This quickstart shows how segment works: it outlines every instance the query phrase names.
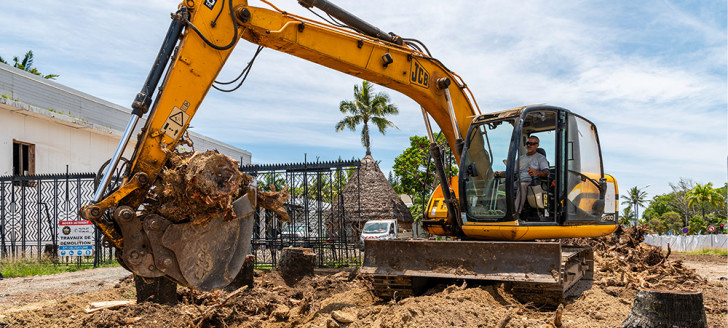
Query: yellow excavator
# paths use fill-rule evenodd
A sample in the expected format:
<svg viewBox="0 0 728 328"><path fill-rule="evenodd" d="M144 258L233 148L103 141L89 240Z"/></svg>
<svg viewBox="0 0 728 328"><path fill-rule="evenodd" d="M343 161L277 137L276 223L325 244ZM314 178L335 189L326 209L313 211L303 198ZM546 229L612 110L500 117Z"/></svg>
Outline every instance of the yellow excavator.
<svg viewBox="0 0 728 328"><path fill-rule="evenodd" d="M276 50L400 91L421 106L440 185L429 201L422 224L432 234L447 237L442 240L367 240L362 272L373 277L375 294L384 297L408 296L423 279L440 278L506 281L523 294L559 297L579 280L592 278L594 256L589 248L562 247L558 241L537 241L563 238L603 236L617 229L617 182L603 171L601 153L596 127L584 117L562 108L543 105L526 106L482 115L466 82L435 58L420 41L384 32L326 0L298 0L308 10L321 10L336 22L327 24L289 13L264 0L268 8L253 7L245 0L181 1L149 76L132 104L132 117L89 205L80 210L81 216L94 222L103 234L106 245L115 247L124 266L141 277L166 277L185 286L206 290L227 286L239 271L250 243L249 225L254 204L245 196L235 203L237 213L244 213L229 221L214 221L202 226L145 215L139 210L148 191L164 166L169 152L174 150L239 39ZM148 117L121 185L109 189L109 181L140 118L148 112ZM441 128L459 164L459 177L446 177L444 163L430 127L430 117ZM538 178L525 174L522 157L534 155L526 146L535 136L539 142L537 152L548 163ZM152 98L161 80L158 95Z"/></svg>

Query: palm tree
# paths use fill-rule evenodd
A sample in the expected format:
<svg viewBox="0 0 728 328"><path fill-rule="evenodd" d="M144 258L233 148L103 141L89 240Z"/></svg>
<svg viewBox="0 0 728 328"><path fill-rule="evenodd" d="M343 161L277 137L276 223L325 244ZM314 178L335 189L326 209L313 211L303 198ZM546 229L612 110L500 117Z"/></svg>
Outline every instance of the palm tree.
<svg viewBox="0 0 728 328"><path fill-rule="evenodd" d="M634 212L632 211L632 207L625 207L622 212L619 219L619 223L623 226L629 226L631 222L633 222L635 218L634 216Z"/></svg>
<svg viewBox="0 0 728 328"><path fill-rule="evenodd" d="M389 103L390 99L388 95L384 93L373 94L372 83L363 80L361 90L358 85L354 85L354 101L341 101L340 106L341 113L350 115L345 117L339 122L335 126L337 132L341 132L345 128L355 131L359 124L363 123L361 138L362 145L366 148L366 155L371 155L370 147L369 126L369 120L376 125L380 133L384 135L387 127L392 127L397 128L392 122L383 117L387 115L398 114L398 110L396 106Z"/></svg>
<svg viewBox="0 0 728 328"><path fill-rule="evenodd" d="M723 195L716 189L712 189L712 183L709 182L704 185L697 183L687 194L688 205L693 206L696 202L699 203L702 211L702 216L704 222L705 220L705 207L707 203L707 205L718 206L724 199Z"/></svg>
<svg viewBox="0 0 728 328"><path fill-rule="evenodd" d="M258 177L258 187L263 191L281 191L286 187L287 183L285 178L279 173L273 172L265 173L259 176Z"/></svg>
<svg viewBox="0 0 728 328"><path fill-rule="evenodd" d="M32 67L33 63L33 54L30 49L25 55L22 61L19 60L19 57L15 56L13 59L14 62L13 67L23 70L46 79L54 79L60 75L54 74L43 75L34 67ZM1 56L0 58L0 63L9 64Z"/></svg>
<svg viewBox="0 0 728 328"><path fill-rule="evenodd" d="M623 200L622 204L634 207L634 216L635 220L639 220L639 206L644 206L646 202L647 193L639 188L635 186L635 187L629 189L627 195L622 195Z"/></svg>

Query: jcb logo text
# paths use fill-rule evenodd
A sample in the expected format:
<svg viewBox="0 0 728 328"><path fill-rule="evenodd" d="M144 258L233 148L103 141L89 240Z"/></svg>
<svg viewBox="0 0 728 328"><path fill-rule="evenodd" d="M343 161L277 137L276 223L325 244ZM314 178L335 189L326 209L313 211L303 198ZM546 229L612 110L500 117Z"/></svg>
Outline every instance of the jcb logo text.
<svg viewBox="0 0 728 328"><path fill-rule="evenodd" d="M427 89L429 86L429 77L430 79L429 73L425 69L417 60L413 58L412 63L410 75L410 81L411 83Z"/></svg>

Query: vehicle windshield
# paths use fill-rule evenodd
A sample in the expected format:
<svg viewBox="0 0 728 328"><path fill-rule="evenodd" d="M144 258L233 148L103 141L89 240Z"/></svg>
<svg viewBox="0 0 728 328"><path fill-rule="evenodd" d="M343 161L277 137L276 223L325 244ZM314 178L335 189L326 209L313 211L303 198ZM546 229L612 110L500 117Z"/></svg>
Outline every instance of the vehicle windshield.
<svg viewBox="0 0 728 328"><path fill-rule="evenodd" d="M475 127L471 133L467 151L464 158L465 192L466 210L469 215L476 218L489 219L499 219L505 216L507 207L504 175L509 148L514 126L513 120L502 120L486 123ZM500 172L499 178L495 178L495 172Z"/></svg>
<svg viewBox="0 0 728 328"><path fill-rule="evenodd" d="M385 222L368 222L370 223L366 223L363 229L363 233L380 233L387 232L388 226L389 228L389 223Z"/></svg>

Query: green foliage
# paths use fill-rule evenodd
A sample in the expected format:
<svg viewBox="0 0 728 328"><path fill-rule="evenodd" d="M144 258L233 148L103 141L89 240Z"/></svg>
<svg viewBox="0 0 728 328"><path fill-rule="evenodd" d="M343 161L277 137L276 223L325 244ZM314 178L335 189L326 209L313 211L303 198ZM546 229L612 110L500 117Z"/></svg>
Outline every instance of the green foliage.
<svg viewBox="0 0 728 328"><path fill-rule="evenodd" d="M647 228L654 231L659 234L666 234L671 231L674 234L680 234L683 226L682 220L677 212L670 211L664 213L660 216L654 216L647 220L645 224L647 224Z"/></svg>
<svg viewBox="0 0 728 328"><path fill-rule="evenodd" d="M641 189L635 186L629 189L627 195L622 195L621 198L623 199L622 204L630 207L634 207L635 210L634 215L634 219L639 219L639 207L644 207L647 201L647 193Z"/></svg>
<svg viewBox="0 0 728 328"><path fill-rule="evenodd" d="M623 209L621 215L620 213L619 223L623 226L631 226L635 219L634 213L631 206L630 208L629 206L624 208Z"/></svg>
<svg viewBox="0 0 728 328"><path fill-rule="evenodd" d="M721 255L723 256L728 255L728 249L712 248L714 249L709 248L703 249L693 251L683 252L675 252L678 253L693 255L698 255L702 254L715 255Z"/></svg>
<svg viewBox="0 0 728 328"><path fill-rule="evenodd" d="M705 220L704 220L699 216L695 216L689 220L689 233L692 234L706 234L707 232L707 225Z"/></svg>
<svg viewBox="0 0 728 328"><path fill-rule="evenodd" d="M681 178L677 184L670 183L670 187L671 187L673 191L670 195L672 196L670 201L670 205L674 211L680 213L684 225L688 225L689 218L691 218L696 212L694 207L690 206L687 199L687 195L689 191L693 188L694 183L689 179Z"/></svg>
<svg viewBox="0 0 728 328"><path fill-rule="evenodd" d="M55 263L47 258L39 261L36 259L7 259L0 262L0 271L4 277L8 278L13 277L20 277L40 275L47 275L66 272L73 272L90 268L88 266L68 265ZM110 267L119 266L119 264L115 262L104 265L101 267Z"/></svg>
<svg viewBox="0 0 728 328"><path fill-rule="evenodd" d="M416 194L413 198L413 203L409 210L414 220L414 222L419 222L422 220L423 216L424 209L423 208L423 198L422 194Z"/></svg>
<svg viewBox="0 0 728 328"><path fill-rule="evenodd" d="M359 124L363 124L361 135L361 141L366 150L367 155L371 155L370 145L369 124L370 120L377 127L378 131L384 135L388 127L398 128L393 123L385 118L385 116L398 114L398 110L396 106L389 103L390 99L388 95L384 93L380 93L374 94L372 84L367 81L363 81L360 89L358 85L354 86L354 101L341 101L339 108L342 114L350 114L335 125L336 131L341 132L345 127L354 132Z"/></svg>
<svg viewBox="0 0 728 328"><path fill-rule="evenodd" d="M393 167L395 175L399 182L400 192L408 195L415 200L418 196L421 202L423 192L428 197L439 183L435 173L435 163L430 159L429 146L429 142L428 137L414 136L410 138L410 146L401 154L395 158L395 163ZM446 165L449 163L455 163L455 159L445 139L444 135L440 134L436 140L446 154L450 154L446 158ZM446 166L446 174L450 177L456 176L458 172L456 165Z"/></svg>
<svg viewBox="0 0 728 328"><path fill-rule="evenodd" d="M726 200L725 199L718 189L712 188L712 183L707 183L704 185L697 183L687 194L688 205L693 206L698 205L701 210L703 220L706 220L706 206L718 209L720 205L726 205L722 203Z"/></svg>
<svg viewBox="0 0 728 328"><path fill-rule="evenodd" d="M46 79L54 79L60 75L55 74L51 74L45 75L41 74L33 65L33 60L34 60L32 51L29 50L24 56L22 62L17 56L13 57L13 63L14 61L13 67L23 70ZM9 63L0 56L0 63L9 64Z"/></svg>
<svg viewBox="0 0 728 328"><path fill-rule="evenodd" d="M325 172L311 173L308 178L308 184L305 189L303 185L297 186L289 187L289 192L292 196L305 198L311 200L320 200L326 202L333 202L343 192L343 188L355 172L355 168L344 169L338 170L332 174ZM276 190L281 190L285 184L285 180L279 175L276 179ZM266 190L261 186L264 191L271 191L269 186Z"/></svg>
<svg viewBox="0 0 728 328"><path fill-rule="evenodd" d="M272 264L266 264L260 263L262 264L255 264L255 265L254 269L257 270L271 271L274 269L274 265Z"/></svg>
<svg viewBox="0 0 728 328"><path fill-rule="evenodd" d="M655 196L643 213L649 229L661 234L671 232L675 234L681 234L681 228L687 226L690 230L690 234L707 233L707 226L712 225L726 224L726 190L728 190L728 182L718 188L712 188L713 183L695 184L689 179L681 178L677 184L670 184L673 191L667 194Z"/></svg>
<svg viewBox="0 0 728 328"><path fill-rule="evenodd" d="M655 196L643 213L643 217L645 217L648 221L655 218L659 218L665 213L675 210L671 203L673 202L674 194L666 194L664 195L659 195Z"/></svg>
<svg viewBox="0 0 728 328"><path fill-rule="evenodd" d="M283 189L286 185L285 177L280 173L274 173L276 172L268 174L263 174L257 177L258 187L263 191L279 191Z"/></svg>

